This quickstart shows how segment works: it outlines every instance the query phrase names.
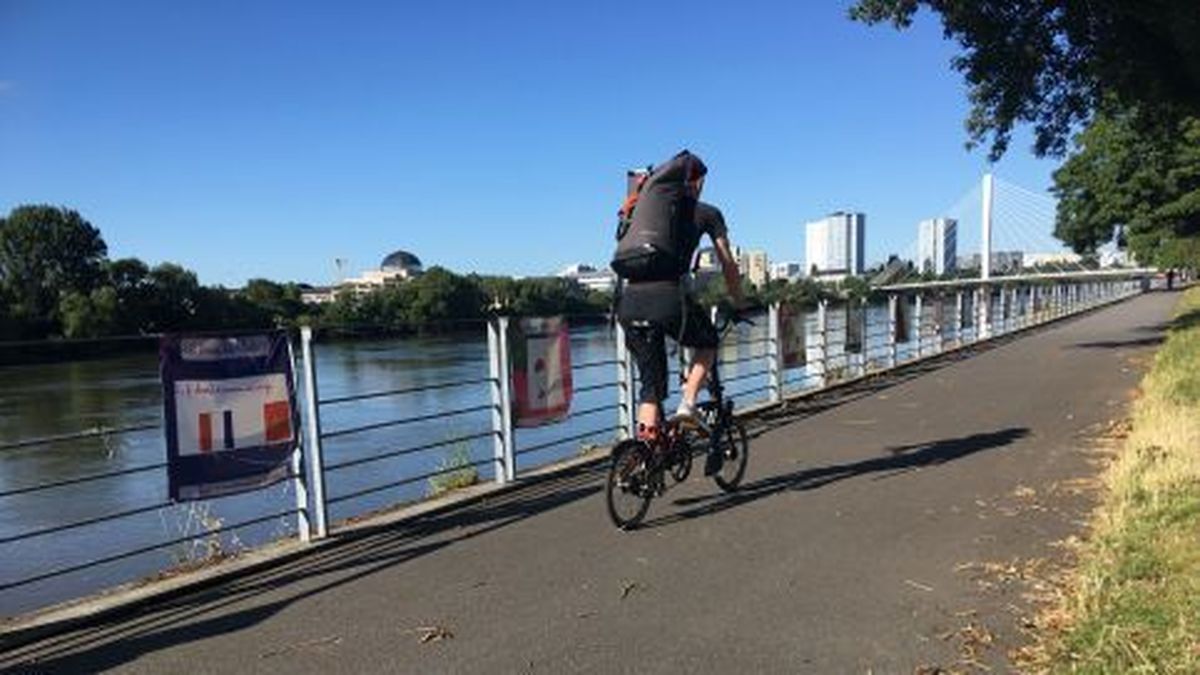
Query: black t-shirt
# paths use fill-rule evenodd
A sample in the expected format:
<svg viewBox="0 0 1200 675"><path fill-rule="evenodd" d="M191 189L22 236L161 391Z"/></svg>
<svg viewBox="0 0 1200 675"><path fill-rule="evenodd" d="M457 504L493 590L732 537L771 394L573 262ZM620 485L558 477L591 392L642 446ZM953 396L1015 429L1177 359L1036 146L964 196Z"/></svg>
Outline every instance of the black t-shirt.
<svg viewBox="0 0 1200 675"><path fill-rule="evenodd" d="M685 246L682 251L687 256L681 256L680 279L672 281L630 282L623 291L617 313L625 319L662 321L679 313L681 306L682 279L687 273L693 257L703 235L708 235L711 240L727 236L728 230L722 213L716 206L698 200L695 207L695 214L689 231L685 232Z"/></svg>

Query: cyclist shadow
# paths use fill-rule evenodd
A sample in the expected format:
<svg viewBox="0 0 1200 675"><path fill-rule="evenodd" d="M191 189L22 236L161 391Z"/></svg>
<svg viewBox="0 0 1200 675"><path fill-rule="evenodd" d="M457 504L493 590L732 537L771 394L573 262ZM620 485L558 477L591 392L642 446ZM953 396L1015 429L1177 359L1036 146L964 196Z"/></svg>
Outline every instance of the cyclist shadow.
<svg viewBox="0 0 1200 675"><path fill-rule="evenodd" d="M655 519L644 524L645 528L658 527L713 514L790 490L805 491L818 489L837 482L876 473L874 480L885 479L922 468L935 466L987 450L1002 448L1028 436L1031 431L1027 428L1008 428L992 432L973 434L969 436L887 448L888 455L849 463L818 467L766 478L744 485L735 493L675 499L673 503L688 509Z"/></svg>

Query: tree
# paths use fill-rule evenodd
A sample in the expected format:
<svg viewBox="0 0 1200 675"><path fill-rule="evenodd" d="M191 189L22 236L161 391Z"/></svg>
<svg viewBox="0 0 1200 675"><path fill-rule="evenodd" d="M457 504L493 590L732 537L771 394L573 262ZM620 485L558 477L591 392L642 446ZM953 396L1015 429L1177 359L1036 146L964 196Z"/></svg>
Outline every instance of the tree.
<svg viewBox="0 0 1200 675"><path fill-rule="evenodd" d="M103 268L107 247L98 230L73 210L43 205L28 205L14 208L6 218L0 218L0 286L4 286L11 301L11 313L16 319L36 327L37 332L44 334L55 330L60 294L74 292L85 295L90 294L103 277Z"/></svg>
<svg viewBox="0 0 1200 675"><path fill-rule="evenodd" d="M159 332L194 327L194 319L204 305L204 300L198 280L194 272L172 263L162 263L149 271L147 278L150 288L146 327L147 332ZM204 327L210 329L217 328L221 326L209 325Z"/></svg>
<svg viewBox="0 0 1200 675"><path fill-rule="evenodd" d="M1156 134L1140 129L1130 116L1100 116L1076 139L1074 152L1053 176L1059 201L1055 234L1079 253L1090 255L1120 232L1140 263L1167 266L1196 266L1195 243L1200 236L1200 118L1187 118L1169 133Z"/></svg>
<svg viewBox="0 0 1200 675"><path fill-rule="evenodd" d="M63 295L59 304L59 314L61 318L63 335L69 338L96 338L113 334L117 316L118 298L116 290L110 286L103 286L86 295L77 291L71 291Z"/></svg>
<svg viewBox="0 0 1200 675"><path fill-rule="evenodd" d="M1089 121L1094 114L1137 109L1137 123L1141 128L1170 129L1186 116L1200 116L1200 14L1193 0L1155 0L1147 2L1056 0L858 0L850 10L851 18L870 24L889 22L900 29L909 26L921 6L939 13L946 37L956 39L965 52L951 62L967 81L972 108L966 123L971 145L990 141L990 157L997 159L1006 151L1014 125L1032 122L1036 137L1034 149L1038 155L1065 153L1072 130Z"/></svg>

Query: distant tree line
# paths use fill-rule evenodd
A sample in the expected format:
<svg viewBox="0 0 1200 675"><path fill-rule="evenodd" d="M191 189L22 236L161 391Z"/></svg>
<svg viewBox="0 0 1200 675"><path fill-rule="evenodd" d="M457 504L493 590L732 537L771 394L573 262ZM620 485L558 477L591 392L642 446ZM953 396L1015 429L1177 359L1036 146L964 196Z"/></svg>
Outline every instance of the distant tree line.
<svg viewBox="0 0 1200 675"><path fill-rule="evenodd" d="M478 319L496 311L514 314L596 313L609 310L609 295L587 291L571 280L554 278L514 279L501 277L461 276L436 266L417 279L391 284L369 293L342 292L332 304L308 306L300 299L305 285L253 279L240 289L201 285L195 273L173 262L151 266L137 258L108 259L108 248L99 230L72 209L43 205L23 205L0 218L0 341L149 335L169 331L240 330L308 324L331 327L366 327L415 330L438 322Z"/></svg>

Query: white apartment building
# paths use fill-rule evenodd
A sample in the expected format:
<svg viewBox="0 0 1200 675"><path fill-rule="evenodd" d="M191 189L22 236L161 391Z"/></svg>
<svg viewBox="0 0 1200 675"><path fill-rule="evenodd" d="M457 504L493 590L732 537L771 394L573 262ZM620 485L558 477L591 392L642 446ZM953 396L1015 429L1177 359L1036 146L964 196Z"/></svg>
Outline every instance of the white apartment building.
<svg viewBox="0 0 1200 675"><path fill-rule="evenodd" d="M931 271L939 276L956 271L957 249L957 221L949 218L934 218L921 221L918 226L918 253L917 266L919 271L924 272Z"/></svg>
<svg viewBox="0 0 1200 675"><path fill-rule="evenodd" d="M865 213L836 212L820 220L807 223L805 230L806 272L814 276L824 278L841 278L848 275L860 275L864 273L865 250Z"/></svg>

